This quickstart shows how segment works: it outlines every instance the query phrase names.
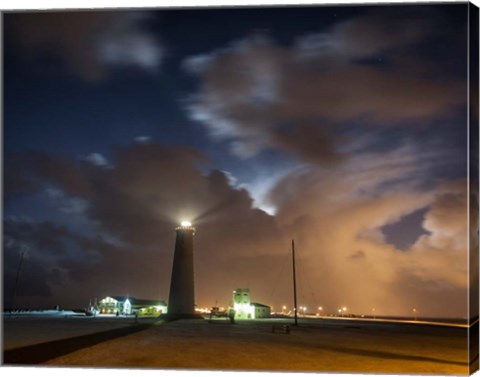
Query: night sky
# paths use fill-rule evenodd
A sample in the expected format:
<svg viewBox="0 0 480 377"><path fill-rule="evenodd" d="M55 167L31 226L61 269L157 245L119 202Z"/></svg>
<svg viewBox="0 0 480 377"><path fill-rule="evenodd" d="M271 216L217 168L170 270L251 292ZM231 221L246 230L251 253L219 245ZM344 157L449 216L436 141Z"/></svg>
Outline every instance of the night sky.
<svg viewBox="0 0 480 377"><path fill-rule="evenodd" d="M253 301L272 305L274 310L293 306L290 245L293 238L297 247L298 305L313 311L320 305L327 314L345 305L352 314L411 315L415 307L419 316L466 316L468 279L467 226L467 4L430 5L204 9L4 13L4 126L3 133L4 167L3 269L5 307L10 308L19 258L24 254L14 306L85 308L91 299L114 295L167 300L177 224L188 219L197 227L195 257L196 300L199 307L229 304L234 288L250 288Z"/></svg>

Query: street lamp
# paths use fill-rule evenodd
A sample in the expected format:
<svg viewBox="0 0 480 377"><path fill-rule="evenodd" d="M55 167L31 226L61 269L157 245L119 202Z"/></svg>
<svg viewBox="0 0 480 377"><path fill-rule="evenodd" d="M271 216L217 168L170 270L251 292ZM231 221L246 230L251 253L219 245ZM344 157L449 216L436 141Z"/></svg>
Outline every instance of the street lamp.
<svg viewBox="0 0 480 377"><path fill-rule="evenodd" d="M323 309L323 307L321 306L318 307L318 311L317 315L320 315Z"/></svg>
<svg viewBox="0 0 480 377"><path fill-rule="evenodd" d="M415 321L417 321L417 309L415 308L413 308L414 318Z"/></svg>
<svg viewBox="0 0 480 377"><path fill-rule="evenodd" d="M372 308L373 315L373 319L375 319L376 318L375 313L375 308Z"/></svg>

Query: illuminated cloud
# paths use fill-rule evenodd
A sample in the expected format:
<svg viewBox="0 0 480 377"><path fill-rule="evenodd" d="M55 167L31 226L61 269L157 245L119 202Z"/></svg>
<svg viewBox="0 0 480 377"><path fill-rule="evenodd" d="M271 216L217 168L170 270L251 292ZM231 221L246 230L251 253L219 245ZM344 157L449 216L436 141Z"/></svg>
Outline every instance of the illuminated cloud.
<svg viewBox="0 0 480 377"><path fill-rule="evenodd" d="M290 46L276 43L273 39L260 35L253 35L232 43L227 47L188 58L184 62L185 70L200 79L200 90L191 97L187 109L191 118L203 124L214 139L230 142L232 153L243 158L250 158L269 148L280 149L309 162L320 163L331 163L343 158L339 148L346 132L354 122L382 129L429 122L465 106L465 83L456 76L447 74L442 62L433 62L416 51L406 55L405 50L426 42L443 21L434 14L385 12L368 13L334 25L321 33L301 36Z"/></svg>
<svg viewBox="0 0 480 377"><path fill-rule="evenodd" d="M111 166L106 158L106 157L99 153L92 153L89 155L81 158L81 159L90 163L96 166L106 168Z"/></svg>
<svg viewBox="0 0 480 377"><path fill-rule="evenodd" d="M72 197L65 194L62 190L55 188L51 187L47 187L45 191L48 198L54 203L56 207L59 211L69 215L76 214L84 214L88 207L88 203L84 199Z"/></svg>
<svg viewBox="0 0 480 377"><path fill-rule="evenodd" d="M439 160L408 146L387 152L355 154L338 162L335 169L310 165L293 169L270 183L264 197L276 210L273 217L255 208L253 199L247 190L237 187L227 173L215 170L205 175L197 167L203 156L191 149L167 147L150 143L118 147L112 155L113 168L107 170L89 165L78 165L79 187L91 187L87 191L76 188L50 170L29 160L34 166L24 172L36 171L37 179L56 185L62 192L53 191L64 203L74 193L88 205L82 214L96 225L90 234L81 236L66 228L26 221L7 224L7 240L23 240L53 263L45 278L56 297L62 297L61 284L69 281L77 299L88 300L88 291L108 295L112 290L154 296L167 297L174 237L174 227L186 217L197 227L196 252L197 301L203 305L213 305L215 299L228 303L230 287L249 285L259 301L279 305L288 297L291 290L289 278L279 279L279 273L287 274L286 260L290 260L289 247L291 239L296 239L299 268L299 288L302 293L302 304L311 307L321 305L328 311L335 311L338 305L347 305L352 312L368 314L373 306L378 313L408 315L415 306L424 315L463 316L466 305L466 195L464 182L452 182L424 187L422 177L425 167L432 168ZM403 251L388 243L381 229L387 224L392 224L420 209L426 209L423 227L427 233L419 237L411 248ZM108 268L121 272L110 278L101 272ZM68 162L49 159L51 166L69 166ZM12 248L10 262L19 257L19 249ZM64 255L65 241L69 244L69 255ZM89 256L88 261L80 255L86 252ZM96 276L93 282L84 276Z"/></svg>
<svg viewBox="0 0 480 377"><path fill-rule="evenodd" d="M96 46L98 60L107 65L135 66L144 69L148 71L155 72L159 67L163 57L163 49L155 36L140 29L140 25L149 18L144 14L140 13L134 14L126 13L121 16L104 32L99 37Z"/></svg>
<svg viewBox="0 0 480 377"><path fill-rule="evenodd" d="M434 315L441 312L448 316L465 316L467 284L466 209L466 187L464 182L432 187L428 189L421 188L419 172L423 171L420 154L406 149L400 149L380 156L368 155L348 159L331 169L310 168L302 172L293 172L279 183L273 191L271 199L278 208L275 218L282 230L296 239L299 256L302 260L304 273L310 279L309 283L303 283L303 291L309 293L309 285L314 287L315 297L306 300L311 307L320 304L332 311L343 302L356 313L370 313L372 307L389 314L400 313L409 314L413 307L417 307L425 315ZM420 237L411 248L402 252L387 242L381 228L386 225L394 223L422 208L428 208L423 224L426 234ZM442 305L438 301L452 303Z"/></svg>
<svg viewBox="0 0 480 377"><path fill-rule="evenodd" d="M152 138L150 136L146 136L142 135L134 138L134 141L138 143L148 143L152 141Z"/></svg>
<svg viewBox="0 0 480 377"><path fill-rule="evenodd" d="M280 77L283 73L283 51L272 44L270 40L264 37L255 35L251 38L234 42L229 47L214 53L201 56L195 56L185 60L184 65L188 71L200 76L204 81L203 90L191 99L188 109L192 118L202 122L214 138L232 140L232 148L236 155L246 158L255 155L269 143L269 130L274 126L272 122L271 107L279 101Z"/></svg>

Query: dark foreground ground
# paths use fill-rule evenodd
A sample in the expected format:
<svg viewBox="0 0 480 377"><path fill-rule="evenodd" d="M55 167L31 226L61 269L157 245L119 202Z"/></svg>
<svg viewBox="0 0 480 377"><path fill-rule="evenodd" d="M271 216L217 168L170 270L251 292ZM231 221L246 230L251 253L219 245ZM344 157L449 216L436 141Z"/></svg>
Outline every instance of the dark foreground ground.
<svg viewBox="0 0 480 377"><path fill-rule="evenodd" d="M272 320L238 321L234 325L225 320L208 321L192 320L135 324L131 319L86 319L58 318L52 321L18 319L4 322L4 347L7 351L3 355L16 355L16 361L10 362L5 357L4 364L28 364L39 363L52 366L80 366L212 370L265 371L294 371L399 374L403 373L416 374L468 375L467 328L460 328L413 324L403 324L325 319L300 319L298 327L290 326L290 333L272 332L273 324L291 323L291 320ZM28 327L33 328L34 324L37 332L56 345L41 343L27 355L28 347L12 347L12 344L28 345ZM55 333L70 327L70 339L59 340ZM45 353L33 362L32 353ZM67 352L51 353L51 349L63 350ZM36 338L33 330L29 337Z"/></svg>

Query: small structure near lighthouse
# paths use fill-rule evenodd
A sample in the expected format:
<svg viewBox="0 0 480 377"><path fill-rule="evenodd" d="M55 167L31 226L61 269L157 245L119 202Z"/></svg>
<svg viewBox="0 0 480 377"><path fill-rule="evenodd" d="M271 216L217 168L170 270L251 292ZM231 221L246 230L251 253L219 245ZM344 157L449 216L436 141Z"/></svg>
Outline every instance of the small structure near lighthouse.
<svg viewBox="0 0 480 377"><path fill-rule="evenodd" d="M194 243L195 229L190 222L183 221L176 229L176 239L170 289L169 293L168 312L164 317L169 320L192 318L202 318L195 311L194 276Z"/></svg>

